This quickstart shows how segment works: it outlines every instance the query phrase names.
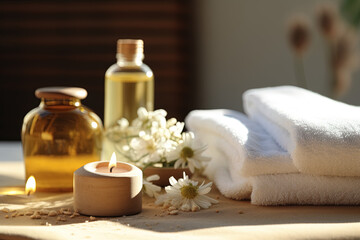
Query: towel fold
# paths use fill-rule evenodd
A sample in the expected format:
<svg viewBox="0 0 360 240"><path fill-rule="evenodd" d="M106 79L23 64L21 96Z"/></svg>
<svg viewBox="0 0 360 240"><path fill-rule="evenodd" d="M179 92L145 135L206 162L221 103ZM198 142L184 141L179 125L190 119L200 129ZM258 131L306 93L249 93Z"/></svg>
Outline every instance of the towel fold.
<svg viewBox="0 0 360 240"><path fill-rule="evenodd" d="M360 176L360 108L335 101L315 93L297 87L289 86L275 87L249 90L243 94L244 109L248 116L259 124L274 138L277 143L291 155L294 164L300 172L317 175L344 176Z"/></svg>
<svg viewBox="0 0 360 240"><path fill-rule="evenodd" d="M189 113L185 120L188 128L195 133L198 139L208 145L207 154L212 157L204 172L204 174L214 181L221 193L227 197L240 200L251 198L252 204L263 205L310 204L353 205L360 204L360 178L350 177L334 177L316 176L299 173L288 152L282 149L272 137L256 122L251 120L246 116L238 112L229 110L196 110Z"/></svg>
<svg viewBox="0 0 360 240"><path fill-rule="evenodd" d="M354 177L336 177L318 176L303 174L278 174L276 175L266 175L255 177L251 179L253 188L252 190L251 199L252 204L259 205L360 205L360 193L359 189L360 183L360 178Z"/></svg>
<svg viewBox="0 0 360 240"><path fill-rule="evenodd" d="M244 176L249 176L265 174L283 173L298 172L292 162L290 155L278 145L264 129L255 122L249 119L244 114L230 110L197 110L190 112L186 119L186 124L188 128L195 132L198 138L202 139L206 139L206 144L220 149L227 154L232 166L232 171Z"/></svg>

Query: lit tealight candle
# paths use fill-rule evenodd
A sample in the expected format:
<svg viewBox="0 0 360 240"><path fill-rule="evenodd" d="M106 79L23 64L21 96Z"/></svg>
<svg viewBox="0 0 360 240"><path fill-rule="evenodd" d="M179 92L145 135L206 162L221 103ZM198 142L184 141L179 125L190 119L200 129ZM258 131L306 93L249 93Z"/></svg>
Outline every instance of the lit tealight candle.
<svg viewBox="0 0 360 240"><path fill-rule="evenodd" d="M0 195L11 195L16 196L22 198L28 198L30 195L35 193L36 189L36 182L34 176L30 176L26 182L25 187L24 189L24 186L1 187L0 190Z"/></svg>
<svg viewBox="0 0 360 240"><path fill-rule="evenodd" d="M75 171L74 176L74 208L82 214L96 216L118 216L135 214L141 212L142 208L142 171L133 165L121 162L116 162L116 156L114 152L110 162L93 162L87 164Z"/></svg>
<svg viewBox="0 0 360 240"><path fill-rule="evenodd" d="M113 172L113 169L117 167L116 156L115 151L112 155L112 156L108 165L108 168L110 172Z"/></svg>
<svg viewBox="0 0 360 240"><path fill-rule="evenodd" d="M126 165L125 167L123 164L119 163L117 163L116 159L116 155L114 152L112 155L109 163L105 162L101 162L103 163L97 165L95 171L99 173L123 173L128 171L131 169Z"/></svg>
<svg viewBox="0 0 360 240"><path fill-rule="evenodd" d="M34 177L35 176L30 176L27 181L25 187L25 192L27 196L30 196L30 194L35 193L36 189L36 181Z"/></svg>

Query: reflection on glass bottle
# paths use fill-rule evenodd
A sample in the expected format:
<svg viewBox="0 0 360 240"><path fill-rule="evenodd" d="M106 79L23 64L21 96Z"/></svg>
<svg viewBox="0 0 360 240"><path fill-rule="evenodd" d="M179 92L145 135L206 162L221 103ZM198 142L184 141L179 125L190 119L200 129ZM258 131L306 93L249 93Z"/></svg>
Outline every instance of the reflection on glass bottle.
<svg viewBox="0 0 360 240"><path fill-rule="evenodd" d="M96 114L86 107L82 105L80 99L84 99L87 95L86 90L81 88L55 87L36 89L36 96L41 99L40 106L32 110L25 116L22 129L22 138L26 175L26 179L32 174L36 179L38 191L72 191L73 172L80 167L87 163L100 160L102 143L102 123L100 119Z"/></svg>

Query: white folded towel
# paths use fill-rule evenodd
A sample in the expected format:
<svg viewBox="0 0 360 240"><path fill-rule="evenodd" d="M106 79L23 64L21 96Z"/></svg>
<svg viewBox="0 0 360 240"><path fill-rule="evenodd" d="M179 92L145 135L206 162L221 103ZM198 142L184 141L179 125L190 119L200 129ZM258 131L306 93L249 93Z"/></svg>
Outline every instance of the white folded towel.
<svg viewBox="0 0 360 240"><path fill-rule="evenodd" d="M185 120L189 130L194 131L198 139L209 146L207 152L211 159L204 173L215 182L219 190L224 196L238 200L251 198L252 204L263 205L306 204L360 204L360 178L338 177L325 177L300 174L294 165L291 158L287 152L281 149L269 134L264 131L257 123L252 121L242 114L231 110L197 110L189 113Z"/></svg>
<svg viewBox="0 0 360 240"><path fill-rule="evenodd" d="M275 175L265 175L251 178L253 188L251 196L251 203L257 205L360 205L360 193L359 189L360 183L360 178L356 177L337 177L317 176L302 174L279 174Z"/></svg>
<svg viewBox="0 0 360 240"><path fill-rule="evenodd" d="M264 130L261 126L255 122L248 119L244 114L230 110L194 110L186 117L186 126L197 134L200 139L206 139L206 144L215 146L225 152L232 163L232 171L244 176L249 176L265 174L282 173L299 172L293 164L289 154L280 147Z"/></svg>
<svg viewBox="0 0 360 240"><path fill-rule="evenodd" d="M245 111L249 117L259 123L276 141L282 148L289 152L295 165L301 172L316 175L347 176L360 176L360 108L335 101L312 92L297 87L289 86L283 86L249 90L243 94L244 107Z"/></svg>

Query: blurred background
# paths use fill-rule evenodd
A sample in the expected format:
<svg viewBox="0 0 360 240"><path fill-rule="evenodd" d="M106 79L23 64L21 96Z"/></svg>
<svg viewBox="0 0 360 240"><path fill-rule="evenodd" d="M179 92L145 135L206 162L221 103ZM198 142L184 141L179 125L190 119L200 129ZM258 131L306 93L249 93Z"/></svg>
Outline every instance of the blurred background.
<svg viewBox="0 0 360 240"><path fill-rule="evenodd" d="M39 99L35 99L34 92L37 88L47 86L75 86L87 88L88 97L82 102L103 118L104 92L104 74L108 67L116 61L116 40L120 38L142 38L145 43L145 63L152 68L155 78L155 108L162 108L168 111L168 116L182 120L191 109L228 108L242 111L242 93L251 88L281 85L297 85L353 105L360 105L360 76L357 70L358 62L358 32L360 1L356 0L339 1L289 0L196 0L154 0L124 1L118 0L88 1L76 0L70 1L39 0L27 1L0 1L0 140L19 140L24 115L39 104Z"/></svg>

